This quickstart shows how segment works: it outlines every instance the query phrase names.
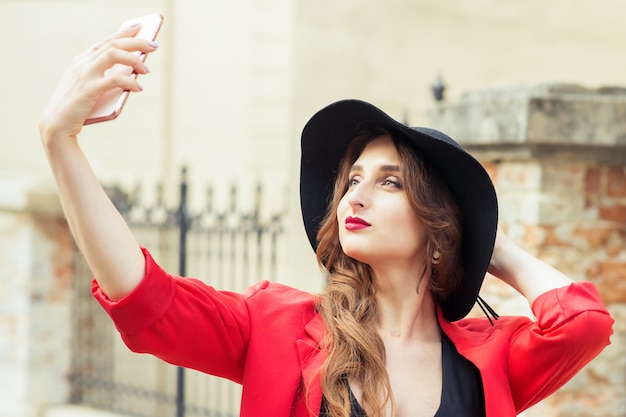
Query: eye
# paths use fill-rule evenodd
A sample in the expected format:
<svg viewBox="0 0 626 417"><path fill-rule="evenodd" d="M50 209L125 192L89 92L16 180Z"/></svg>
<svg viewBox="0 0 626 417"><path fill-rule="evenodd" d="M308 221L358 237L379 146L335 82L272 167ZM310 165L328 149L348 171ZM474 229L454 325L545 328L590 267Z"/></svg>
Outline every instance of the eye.
<svg viewBox="0 0 626 417"><path fill-rule="evenodd" d="M389 177L391 178L387 178L382 181L383 186L390 187L392 187L400 189L402 188L402 184L401 183L398 179L394 177Z"/></svg>
<svg viewBox="0 0 626 417"><path fill-rule="evenodd" d="M348 178L348 187L350 188L356 185L360 182L359 178L355 176Z"/></svg>

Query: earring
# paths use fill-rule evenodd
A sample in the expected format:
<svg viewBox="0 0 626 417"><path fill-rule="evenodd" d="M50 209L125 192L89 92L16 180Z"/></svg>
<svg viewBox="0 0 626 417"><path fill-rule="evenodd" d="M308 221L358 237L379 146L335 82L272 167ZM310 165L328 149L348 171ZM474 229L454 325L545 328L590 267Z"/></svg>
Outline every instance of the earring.
<svg viewBox="0 0 626 417"><path fill-rule="evenodd" d="M433 253L431 261L433 265L436 265L440 263L441 261L441 254L437 248Z"/></svg>

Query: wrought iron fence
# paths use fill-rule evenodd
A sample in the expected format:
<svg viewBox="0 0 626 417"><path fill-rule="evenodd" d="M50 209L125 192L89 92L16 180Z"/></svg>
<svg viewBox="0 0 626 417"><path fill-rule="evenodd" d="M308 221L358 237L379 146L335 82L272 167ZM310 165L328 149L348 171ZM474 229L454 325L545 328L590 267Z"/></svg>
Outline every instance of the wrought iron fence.
<svg viewBox="0 0 626 417"><path fill-rule="evenodd" d="M151 356L131 353L123 344L108 317L91 296L90 272L81 255L76 250L72 309L73 321L71 387L71 402L138 417L193 417L208 416L225 417L238 415L240 392L238 385L194 371L177 368ZM237 207L237 187L231 187L229 207L220 211L215 208L213 191L208 189L206 207L193 214L188 207L186 170L183 168L178 207L167 208L160 193L154 203L148 206L141 203L138 192L127 193L117 187L108 189L109 196L130 225L141 244L149 248L157 261L166 269L180 274L209 279L209 283L217 288L240 291L261 278L270 279L277 276L279 245L283 232L284 211L265 217L261 216L263 189L257 185L252 206L248 211Z"/></svg>

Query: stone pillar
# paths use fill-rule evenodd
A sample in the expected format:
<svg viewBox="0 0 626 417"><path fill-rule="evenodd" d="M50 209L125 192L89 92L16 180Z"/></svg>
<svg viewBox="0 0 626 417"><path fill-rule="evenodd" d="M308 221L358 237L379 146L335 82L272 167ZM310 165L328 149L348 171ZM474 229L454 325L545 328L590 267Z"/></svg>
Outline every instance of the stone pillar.
<svg viewBox="0 0 626 417"><path fill-rule="evenodd" d="M67 379L70 361L70 292L72 242L54 190L42 193L33 192L31 184L15 178L0 180L0 417L37 417L49 404L62 403L67 400L69 386Z"/></svg>
<svg viewBox="0 0 626 417"><path fill-rule="evenodd" d="M588 280L596 284L604 300L616 321L612 344L569 383L552 396L523 414L528 417L551 416L576 417L621 417L626 415L626 89L618 88L589 89L573 85L540 85L473 92L465 95L458 103L443 105L430 111L428 124L450 134L481 160L493 179L499 196L501 224L510 236L526 249L576 280ZM484 298L501 314L531 314L523 298L493 277L488 277L482 291Z"/></svg>

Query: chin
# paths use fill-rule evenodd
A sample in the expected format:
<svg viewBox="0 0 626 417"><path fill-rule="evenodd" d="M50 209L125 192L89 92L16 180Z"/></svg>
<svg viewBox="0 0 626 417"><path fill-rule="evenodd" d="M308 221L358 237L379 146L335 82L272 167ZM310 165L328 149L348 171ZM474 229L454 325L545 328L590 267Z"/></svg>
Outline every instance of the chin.
<svg viewBox="0 0 626 417"><path fill-rule="evenodd" d="M356 260L363 263L368 263L368 259L370 258L367 253L366 251L360 250L357 248L352 248L348 247L343 249L344 252L347 256Z"/></svg>

